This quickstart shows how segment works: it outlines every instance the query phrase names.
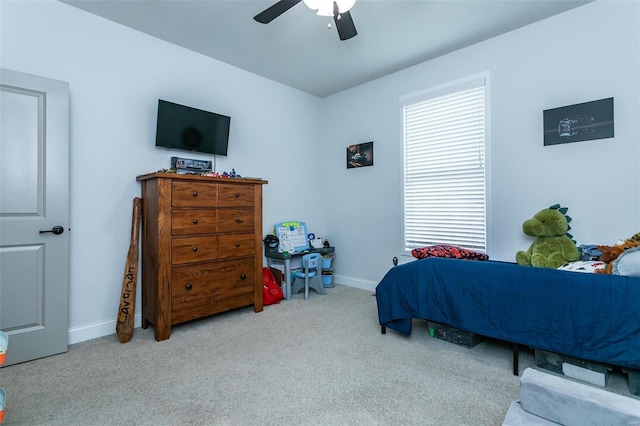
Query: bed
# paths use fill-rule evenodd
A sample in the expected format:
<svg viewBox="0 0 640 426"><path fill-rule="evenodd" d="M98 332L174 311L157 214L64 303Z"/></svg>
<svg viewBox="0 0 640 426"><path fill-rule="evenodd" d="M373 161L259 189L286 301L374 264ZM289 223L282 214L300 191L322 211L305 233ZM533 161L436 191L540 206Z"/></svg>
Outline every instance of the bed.
<svg viewBox="0 0 640 426"><path fill-rule="evenodd" d="M443 258L428 258L393 267L375 288L379 320L383 334L388 328L404 334L411 334L412 318L425 319L489 337L527 346L590 361L599 362L625 368L640 369L640 278L616 275L582 273L523 266L512 263L496 261L478 261ZM517 350L514 354L514 374L517 374Z"/></svg>

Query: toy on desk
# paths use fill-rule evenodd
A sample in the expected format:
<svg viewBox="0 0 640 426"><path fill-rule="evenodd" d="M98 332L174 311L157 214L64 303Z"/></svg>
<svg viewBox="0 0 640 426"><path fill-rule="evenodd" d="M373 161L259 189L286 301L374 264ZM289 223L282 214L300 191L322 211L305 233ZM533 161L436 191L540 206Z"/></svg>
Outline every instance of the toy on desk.
<svg viewBox="0 0 640 426"><path fill-rule="evenodd" d="M274 228L274 232L279 240L278 251L282 253L286 252L290 253L295 252L301 252L309 249L309 244L307 239L306 224L305 222L293 221L277 223Z"/></svg>
<svg viewBox="0 0 640 426"><path fill-rule="evenodd" d="M309 248L312 249L319 249L326 248L330 247L329 243L326 237L316 238L315 234L310 232L307 236L307 237L309 241Z"/></svg>
<svg viewBox="0 0 640 426"><path fill-rule="evenodd" d="M313 238L315 239L310 239L310 244L313 249L319 249L325 247L321 238Z"/></svg>
<svg viewBox="0 0 640 426"><path fill-rule="evenodd" d="M279 243L279 239L275 235L269 234L267 235L266 235L263 241L265 245L266 248L275 249L278 247Z"/></svg>

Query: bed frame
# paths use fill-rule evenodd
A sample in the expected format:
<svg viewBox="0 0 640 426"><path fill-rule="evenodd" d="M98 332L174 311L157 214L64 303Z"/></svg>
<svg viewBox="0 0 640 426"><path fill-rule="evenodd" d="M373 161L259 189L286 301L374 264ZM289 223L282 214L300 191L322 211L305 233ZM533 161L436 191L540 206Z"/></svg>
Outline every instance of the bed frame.
<svg viewBox="0 0 640 426"><path fill-rule="evenodd" d="M615 275L582 273L524 266L513 263L494 261L477 261L443 258L428 258L393 267L376 287L379 322L383 335L388 327L403 334L411 334L411 322L413 318L424 319L448 325L459 329L512 343L513 347L513 371L517 376L520 345L556 353L587 361L599 362L623 368L640 369L640 278Z"/></svg>

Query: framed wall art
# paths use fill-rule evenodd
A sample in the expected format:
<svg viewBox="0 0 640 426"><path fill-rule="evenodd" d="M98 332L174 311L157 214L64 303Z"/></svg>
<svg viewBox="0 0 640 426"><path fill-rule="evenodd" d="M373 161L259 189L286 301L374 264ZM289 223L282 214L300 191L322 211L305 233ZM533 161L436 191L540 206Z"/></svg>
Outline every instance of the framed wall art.
<svg viewBox="0 0 640 426"><path fill-rule="evenodd" d="M546 110L543 112L544 130L544 146L597 139L614 138L614 97L599 100Z"/></svg>
<svg viewBox="0 0 640 426"><path fill-rule="evenodd" d="M369 142L353 145L348 146L346 152L346 159L347 169L370 166L374 165L373 164L373 141Z"/></svg>

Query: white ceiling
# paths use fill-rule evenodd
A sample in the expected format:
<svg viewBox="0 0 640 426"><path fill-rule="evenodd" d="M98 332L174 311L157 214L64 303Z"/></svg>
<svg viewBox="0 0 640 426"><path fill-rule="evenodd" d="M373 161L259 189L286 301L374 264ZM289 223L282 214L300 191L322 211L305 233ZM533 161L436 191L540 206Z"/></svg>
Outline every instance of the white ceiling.
<svg viewBox="0 0 640 426"><path fill-rule="evenodd" d="M332 18L317 16L301 2L269 24L259 24L251 18L273 4L276 0L61 0L66 3L100 16L251 72L320 97L324 97L551 16L587 3L592 0L358 0L350 12L359 35L349 40L340 41L335 28L326 28Z"/></svg>

